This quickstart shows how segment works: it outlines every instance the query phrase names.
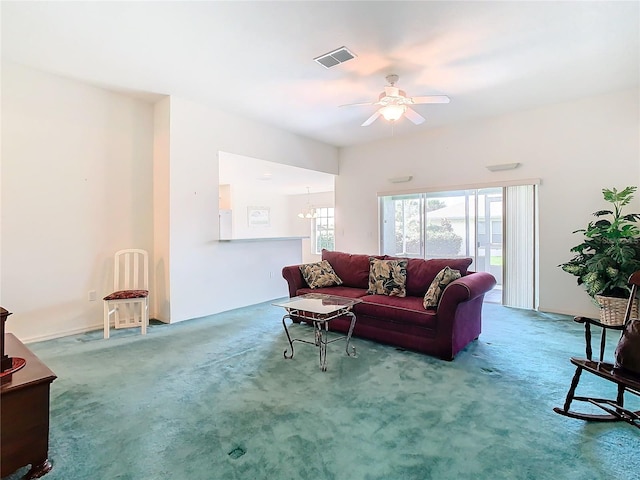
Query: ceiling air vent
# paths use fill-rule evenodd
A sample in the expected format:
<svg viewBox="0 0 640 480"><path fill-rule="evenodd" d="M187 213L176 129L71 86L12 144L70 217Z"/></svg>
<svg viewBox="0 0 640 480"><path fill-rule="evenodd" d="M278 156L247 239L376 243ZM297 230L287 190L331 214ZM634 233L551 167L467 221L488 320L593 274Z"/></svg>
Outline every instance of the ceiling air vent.
<svg viewBox="0 0 640 480"><path fill-rule="evenodd" d="M326 68L330 68L341 63L343 63L356 57L356 55L351 52L344 46L335 50L315 58L313 60L320 64Z"/></svg>

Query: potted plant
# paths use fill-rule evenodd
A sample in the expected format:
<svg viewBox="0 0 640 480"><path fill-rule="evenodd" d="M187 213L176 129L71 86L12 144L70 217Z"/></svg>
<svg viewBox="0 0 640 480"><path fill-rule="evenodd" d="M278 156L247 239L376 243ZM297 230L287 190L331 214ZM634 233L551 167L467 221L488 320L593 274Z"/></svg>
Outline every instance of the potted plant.
<svg viewBox="0 0 640 480"><path fill-rule="evenodd" d="M570 261L559 265L564 271L577 277L577 284L583 286L600 307L600 322L607 324L619 324L623 322L630 291L628 284L629 275L640 269L640 229L637 224L640 219L640 214L634 213L623 214L623 207L627 206L632 199L637 187L631 185L620 191L614 189L602 189L604 200L613 205L613 210L598 210L593 215L598 219L589 223L586 228L577 230L572 233L583 233L583 241L570 250L576 254ZM637 319L637 310L633 313Z"/></svg>

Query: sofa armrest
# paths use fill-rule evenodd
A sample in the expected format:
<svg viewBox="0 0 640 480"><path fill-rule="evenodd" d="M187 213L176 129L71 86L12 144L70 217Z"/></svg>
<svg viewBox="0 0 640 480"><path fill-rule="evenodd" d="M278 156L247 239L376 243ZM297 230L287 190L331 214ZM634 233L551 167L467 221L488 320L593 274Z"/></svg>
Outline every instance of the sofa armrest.
<svg viewBox="0 0 640 480"><path fill-rule="evenodd" d="M292 265L283 267L282 272L282 277L286 280L288 284L289 294L290 298L295 297L298 289L309 287L304 279L300 270L299 265Z"/></svg>
<svg viewBox="0 0 640 480"><path fill-rule="evenodd" d="M437 353L443 359L452 360L458 352L464 348L470 342L479 337L482 329L482 310L484 294L492 289L496 284L496 280L489 272L473 272L451 283L445 288L437 309L437 315L438 319L436 337L441 339L442 348Z"/></svg>
<svg viewBox="0 0 640 480"><path fill-rule="evenodd" d="M493 289L496 284L496 280L494 276L487 272L472 272L467 275L456 280L447 286L443 293L437 309L438 314L446 312L454 311L458 304L475 299Z"/></svg>

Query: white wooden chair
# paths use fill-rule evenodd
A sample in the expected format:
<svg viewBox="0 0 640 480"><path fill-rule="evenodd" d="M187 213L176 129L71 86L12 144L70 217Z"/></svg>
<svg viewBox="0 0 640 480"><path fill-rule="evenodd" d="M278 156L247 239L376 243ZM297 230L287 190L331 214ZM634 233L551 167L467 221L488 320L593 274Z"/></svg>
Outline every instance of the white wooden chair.
<svg viewBox="0 0 640 480"><path fill-rule="evenodd" d="M114 292L104 298L104 338L108 340L110 330L111 318L113 314L115 329L141 326L141 334L146 334L147 326L149 321L148 298L148 254L145 250L135 249L127 249L116 252L114 258Z"/></svg>

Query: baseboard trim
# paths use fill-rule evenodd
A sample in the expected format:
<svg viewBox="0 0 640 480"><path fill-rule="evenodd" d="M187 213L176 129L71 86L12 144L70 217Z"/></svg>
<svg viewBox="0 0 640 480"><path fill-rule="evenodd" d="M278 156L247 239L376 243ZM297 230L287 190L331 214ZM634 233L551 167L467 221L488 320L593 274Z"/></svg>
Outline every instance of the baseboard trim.
<svg viewBox="0 0 640 480"><path fill-rule="evenodd" d="M577 311L568 311L560 309L547 309L543 307L539 307L536 311L543 313L566 315L572 317L578 316L582 316L592 318L598 318L598 312L589 312L589 313Z"/></svg>
<svg viewBox="0 0 640 480"><path fill-rule="evenodd" d="M90 326L66 330L49 334L23 338L20 339L22 343L27 344L33 343L65 337L73 335L81 334L103 329L105 324L101 323ZM157 319L151 318L150 322Z"/></svg>
<svg viewBox="0 0 640 480"><path fill-rule="evenodd" d="M85 333L97 330L103 329L103 325L102 323L92 326L78 328L55 332L50 334L34 336L21 339L24 344L34 343L63 337Z"/></svg>

